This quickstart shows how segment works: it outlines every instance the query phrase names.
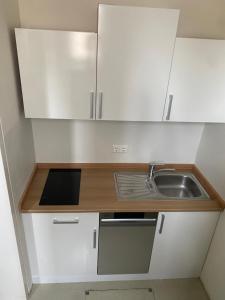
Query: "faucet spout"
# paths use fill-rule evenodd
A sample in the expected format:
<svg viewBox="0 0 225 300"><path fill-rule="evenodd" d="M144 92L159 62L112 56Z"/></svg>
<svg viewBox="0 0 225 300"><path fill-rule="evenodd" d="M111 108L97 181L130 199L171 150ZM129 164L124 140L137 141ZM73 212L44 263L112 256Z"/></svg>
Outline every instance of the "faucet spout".
<svg viewBox="0 0 225 300"><path fill-rule="evenodd" d="M157 166L164 165L166 165L162 162L153 162L149 163L149 168L147 177L148 181L151 181L154 177L155 173L166 172L171 172L175 171L175 169L169 168L163 168L159 170L155 170Z"/></svg>
<svg viewBox="0 0 225 300"><path fill-rule="evenodd" d="M153 175L157 173L166 172L172 172L176 171L176 169L170 168L163 168L165 169L155 170Z"/></svg>

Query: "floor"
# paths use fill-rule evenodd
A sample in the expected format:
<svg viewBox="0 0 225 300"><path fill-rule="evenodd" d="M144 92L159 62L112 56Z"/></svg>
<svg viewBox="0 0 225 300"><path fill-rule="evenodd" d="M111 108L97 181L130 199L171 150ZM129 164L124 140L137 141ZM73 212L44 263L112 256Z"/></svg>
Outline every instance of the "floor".
<svg viewBox="0 0 225 300"><path fill-rule="evenodd" d="M164 280L142 281L111 282L80 283L52 284L48 284L34 285L30 296L30 300L85 300L85 290L92 289L98 290L101 289L108 289L133 288L152 288L155 296L155 300L209 300L209 299L200 280L198 279L179 279L175 280Z"/></svg>

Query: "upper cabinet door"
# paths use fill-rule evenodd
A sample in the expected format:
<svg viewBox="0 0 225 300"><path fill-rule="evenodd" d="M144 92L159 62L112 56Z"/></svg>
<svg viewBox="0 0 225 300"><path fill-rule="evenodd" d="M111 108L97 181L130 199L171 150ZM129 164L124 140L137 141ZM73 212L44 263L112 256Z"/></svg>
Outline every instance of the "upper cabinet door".
<svg viewBox="0 0 225 300"><path fill-rule="evenodd" d="M187 122L225 122L225 40L213 40L186 38L177 38L176 43L172 69L164 115L164 120Z"/></svg>
<svg viewBox="0 0 225 300"><path fill-rule="evenodd" d="M19 63L24 105L25 116L29 118L49 118L72 119L90 119L94 118L94 99L96 87L96 62L97 36L95 33L73 32L42 30L16 29L16 37Z"/></svg>
<svg viewBox="0 0 225 300"><path fill-rule="evenodd" d="M136 121L161 121L163 117L163 110L165 102L173 53L179 15L179 10L163 9L156 9L145 7L113 6L109 5L99 5L98 43L97 100L97 119L109 120Z"/></svg>

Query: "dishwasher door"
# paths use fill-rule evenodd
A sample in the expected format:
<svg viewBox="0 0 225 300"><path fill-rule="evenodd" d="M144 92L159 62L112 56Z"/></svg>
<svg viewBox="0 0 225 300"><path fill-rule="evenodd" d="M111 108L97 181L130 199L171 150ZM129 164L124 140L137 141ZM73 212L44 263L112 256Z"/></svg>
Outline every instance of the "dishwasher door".
<svg viewBox="0 0 225 300"><path fill-rule="evenodd" d="M98 274L139 274L148 273L156 226L158 214L156 213L101 213L100 218L99 245L98 256Z"/></svg>

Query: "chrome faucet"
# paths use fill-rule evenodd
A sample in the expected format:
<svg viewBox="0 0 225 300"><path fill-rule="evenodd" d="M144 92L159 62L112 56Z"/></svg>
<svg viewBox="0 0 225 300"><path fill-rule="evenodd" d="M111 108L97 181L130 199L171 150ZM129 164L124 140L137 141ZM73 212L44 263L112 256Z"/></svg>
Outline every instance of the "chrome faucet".
<svg viewBox="0 0 225 300"><path fill-rule="evenodd" d="M154 174L156 173L163 172L171 172L175 171L175 169L169 168L164 168L159 170L155 170L156 167L162 165L166 165L162 162L155 161L150 163L149 162L148 168L149 166L147 178L149 181L153 179L154 178Z"/></svg>

